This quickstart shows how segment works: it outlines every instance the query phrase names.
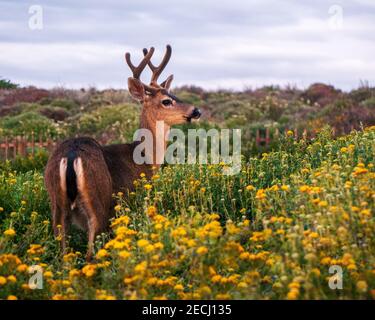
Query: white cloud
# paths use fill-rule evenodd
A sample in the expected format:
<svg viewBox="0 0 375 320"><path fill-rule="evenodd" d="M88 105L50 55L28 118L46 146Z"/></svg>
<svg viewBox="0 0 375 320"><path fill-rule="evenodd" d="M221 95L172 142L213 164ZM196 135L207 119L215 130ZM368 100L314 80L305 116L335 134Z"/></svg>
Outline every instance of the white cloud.
<svg viewBox="0 0 375 320"><path fill-rule="evenodd" d="M273 0L257 1L202 1L192 0L155 2L145 1L71 1L40 0L45 15L43 31L30 31L27 26L29 1L22 2L6 1L0 3L0 75L25 85L30 84L48 87L62 84L72 87L95 85L102 87L124 87L129 72L124 61L124 52L129 50L136 61L140 57L143 46L155 45L157 50L154 59L160 60L166 43L171 43L174 51L171 61L165 72L165 77L173 71L177 84L196 84L211 88L224 87L240 89L246 86L260 86L266 84L296 84L306 86L315 81L328 82L344 89L356 87L361 79L375 84L375 67L373 56L375 49L375 8L371 0L342 0L343 16L343 29L333 30L329 25L329 8L332 4L322 0L300 2L296 0L280 1Z"/></svg>

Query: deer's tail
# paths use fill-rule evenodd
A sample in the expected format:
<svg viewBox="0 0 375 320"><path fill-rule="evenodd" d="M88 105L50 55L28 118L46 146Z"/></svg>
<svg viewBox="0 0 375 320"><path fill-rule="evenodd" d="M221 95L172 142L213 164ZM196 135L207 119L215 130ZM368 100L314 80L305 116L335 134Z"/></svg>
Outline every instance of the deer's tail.
<svg viewBox="0 0 375 320"><path fill-rule="evenodd" d="M73 150L68 152L67 158L66 179L66 187L67 195L72 204L74 204L76 198L78 193L77 186L77 176L76 172L74 168L74 163L77 157L77 153Z"/></svg>
<svg viewBox="0 0 375 320"><path fill-rule="evenodd" d="M78 194L77 175L82 175L82 167L81 158L77 156L77 153L73 150L68 152L67 156L61 159L60 164L60 177L61 189L63 190L70 202L70 206L71 210L75 209L76 205L76 199Z"/></svg>

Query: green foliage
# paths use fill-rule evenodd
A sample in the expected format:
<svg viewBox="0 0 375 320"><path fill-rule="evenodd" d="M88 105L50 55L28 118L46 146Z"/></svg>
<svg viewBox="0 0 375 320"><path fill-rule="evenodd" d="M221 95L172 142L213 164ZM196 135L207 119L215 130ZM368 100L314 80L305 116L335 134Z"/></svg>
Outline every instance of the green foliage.
<svg viewBox="0 0 375 320"><path fill-rule="evenodd" d="M356 102L358 103L368 99L373 98L375 97L375 89L368 86L361 86L360 88L353 90L349 93L350 98Z"/></svg>
<svg viewBox="0 0 375 320"><path fill-rule="evenodd" d="M224 91L207 91L197 87L186 87L178 88L173 91L181 100L201 108L203 115L201 120L221 128L238 128L249 133L243 144L245 155L254 154L274 149L255 146L255 129L268 127L273 128L307 130L313 134L327 124L336 129L336 133L348 133L350 128L373 125L375 121L372 110L374 105L374 89L367 86L345 93L323 84L314 84L304 91L289 87L283 88L272 86L242 92ZM131 141L134 130L138 127L140 106L132 103L127 90L106 90L100 91L93 88L89 90L66 90L62 88L41 92L37 96L35 87L31 93L22 89L16 90L16 94L10 99L9 95L0 96L0 100L12 102L0 110L0 135L16 136L21 133L29 135L34 127L45 135L49 134L60 139L82 135L89 135L105 143L113 143ZM39 101L35 103L16 102L27 100L32 92L38 97L30 101Z"/></svg>
<svg viewBox="0 0 375 320"><path fill-rule="evenodd" d="M0 119L0 134L5 136L30 135L33 131L37 136L41 135L46 138L49 137L58 137L58 129L56 125L53 121L38 113L34 111L28 111L12 117L9 116Z"/></svg>
<svg viewBox="0 0 375 320"><path fill-rule="evenodd" d="M139 107L132 104L123 105L105 106L91 112L82 114L77 118L75 120L71 130L73 132L80 132L81 135L91 135L96 137L100 137L105 134L106 137L111 139L111 141L132 141L132 137L134 132L138 126L139 112Z"/></svg>
<svg viewBox="0 0 375 320"><path fill-rule="evenodd" d="M180 98L183 102L188 103L194 105L198 107L201 106L202 102L202 101L201 97L197 94L190 92L184 91L180 91L177 93L179 100Z"/></svg>
<svg viewBox="0 0 375 320"><path fill-rule="evenodd" d="M362 102L361 104L365 107L373 109L375 109L375 94L374 97L369 98L363 101Z"/></svg>
<svg viewBox="0 0 375 320"><path fill-rule="evenodd" d="M79 107L77 103L72 100L68 99L55 99L56 100L52 100L50 103L51 106L56 107L62 108L68 110L73 110L78 108Z"/></svg>
<svg viewBox="0 0 375 320"><path fill-rule="evenodd" d="M14 159L5 161L0 163L0 170L8 171L25 172L36 170L37 171L43 171L47 162L49 154L45 149L37 149L34 155L30 154L26 157L18 156Z"/></svg>
<svg viewBox="0 0 375 320"><path fill-rule="evenodd" d="M0 79L0 89L15 89L19 87L19 85L14 83L9 80L4 79Z"/></svg>

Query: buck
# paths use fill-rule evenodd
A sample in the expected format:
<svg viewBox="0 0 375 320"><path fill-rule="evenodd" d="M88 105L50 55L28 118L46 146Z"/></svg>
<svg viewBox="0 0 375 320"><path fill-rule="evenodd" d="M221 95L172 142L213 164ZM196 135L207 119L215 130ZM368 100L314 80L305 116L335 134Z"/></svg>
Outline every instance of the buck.
<svg viewBox="0 0 375 320"><path fill-rule="evenodd" d="M146 155L153 160L143 164L136 164L133 159L133 151L141 142L137 141L127 144L117 144L102 146L94 139L87 137L82 137L65 140L57 146L50 156L45 171L45 183L50 198L54 233L56 237L61 237L61 246L62 252L66 252L66 236L72 223L87 232L88 239L87 260L92 259L95 237L108 228L110 218L114 216L114 204L113 193L130 191L133 187L133 181L143 173L149 178L160 166L160 162L156 162L156 153L161 154L165 153L167 136L171 126L187 122L200 117L201 113L196 107L184 103L169 92L174 75L170 75L164 82L158 84L158 79L171 57L172 48L168 45L160 66L156 66L150 61L154 51L153 46L149 50L143 49L143 59L137 67L131 61L129 52L125 54L126 61L132 72L133 76L128 78L128 88L132 97L142 103L140 119L140 128L150 130L154 139L152 151L146 151ZM141 82L140 77L142 72L148 64L152 72L152 77L149 85ZM161 138L155 127L158 121L164 121L164 131ZM164 142L161 146L155 143L159 138Z"/></svg>

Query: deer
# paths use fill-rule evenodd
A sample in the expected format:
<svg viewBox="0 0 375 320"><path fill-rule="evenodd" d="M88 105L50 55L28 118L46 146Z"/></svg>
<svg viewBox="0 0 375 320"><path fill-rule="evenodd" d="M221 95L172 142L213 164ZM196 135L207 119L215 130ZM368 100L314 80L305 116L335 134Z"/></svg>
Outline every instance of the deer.
<svg viewBox="0 0 375 320"><path fill-rule="evenodd" d="M143 58L137 67L132 63L130 53L125 53L125 59L132 73L128 80L128 89L131 97L142 104L140 116L140 129L147 129L152 133L154 148L150 151L146 151L151 161L141 164L134 163L133 153L140 141L135 141L125 144L102 145L91 137L79 137L67 139L56 145L49 158L45 170L45 184L51 205L52 225L55 237L60 238L61 253L66 253L66 245L67 235L72 224L87 233L88 242L86 260L90 261L93 255L96 236L108 230L110 221L115 215L114 207L116 203L113 194L135 190L133 182L143 173L149 179L160 167L161 163L156 161L156 151L163 157L166 150L168 132L172 126L189 122L202 116L200 110L194 106L183 102L170 92L173 75L168 76L166 80L158 84L158 80L160 76L170 59L172 51L171 46L167 45L165 54L160 64L156 66L150 61L155 48L143 49ZM144 84L139 77L147 65L152 70L151 84ZM164 131L161 138L155 127L158 121L164 121ZM156 139L162 139L163 144L156 145Z"/></svg>

